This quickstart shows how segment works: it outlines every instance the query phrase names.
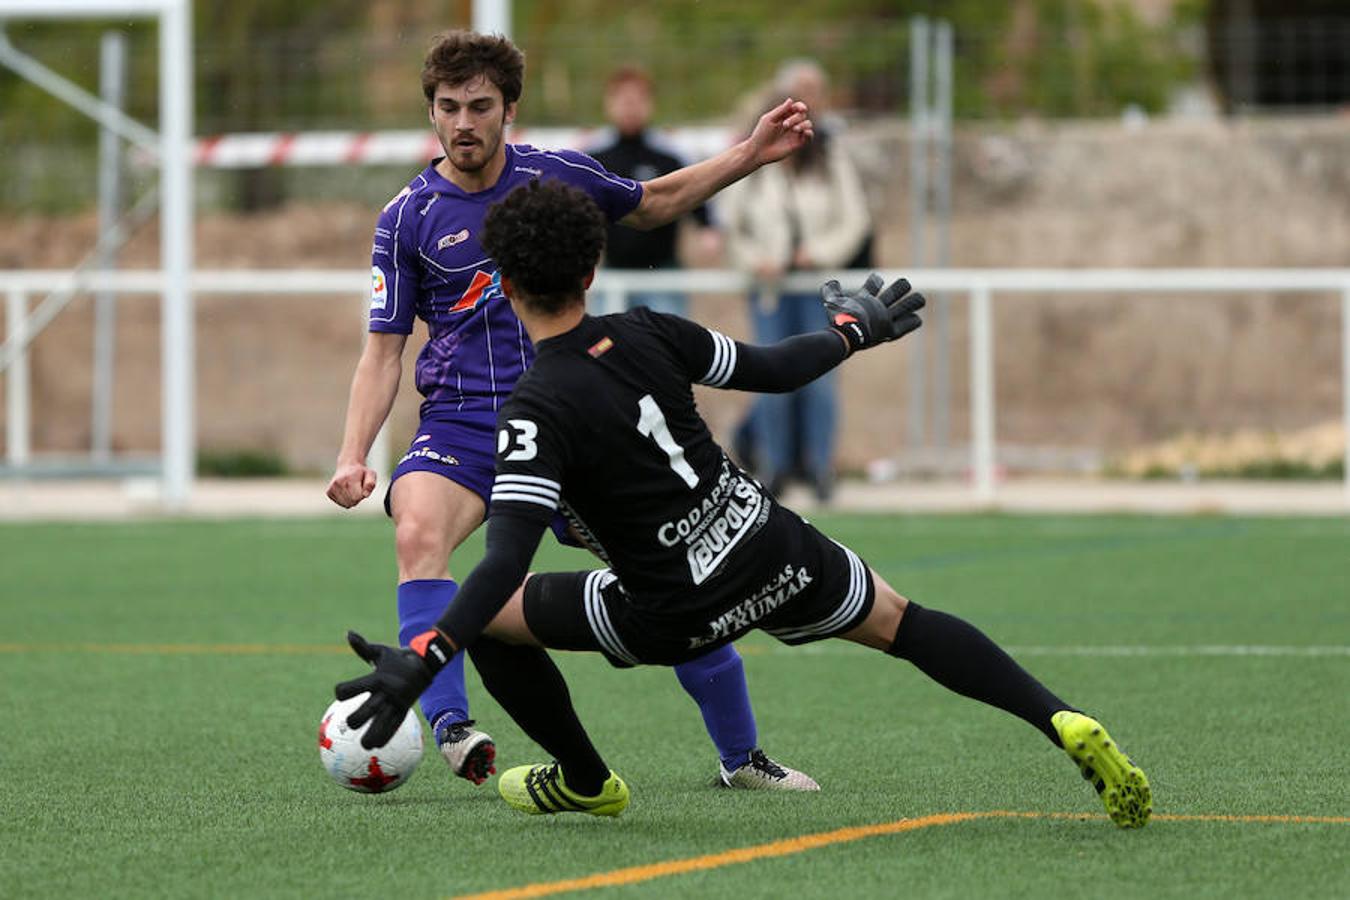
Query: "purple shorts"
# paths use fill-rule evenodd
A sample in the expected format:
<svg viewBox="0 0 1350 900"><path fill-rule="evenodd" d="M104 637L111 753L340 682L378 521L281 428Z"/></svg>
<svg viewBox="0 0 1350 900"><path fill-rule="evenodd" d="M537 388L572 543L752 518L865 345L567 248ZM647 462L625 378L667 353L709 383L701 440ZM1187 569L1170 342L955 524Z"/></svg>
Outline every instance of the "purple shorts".
<svg viewBox="0 0 1350 900"><path fill-rule="evenodd" d="M476 493L488 508L495 474L495 453L496 431L495 420L466 418L421 420L416 435L407 451L394 468L384 498L385 514L392 516L391 499L393 483L404 474L415 471L433 472L459 484ZM567 521L556 512L550 526L560 542L569 546L582 546L568 534Z"/></svg>
<svg viewBox="0 0 1350 900"><path fill-rule="evenodd" d="M390 500L393 483L404 474L415 471L433 472L459 484L476 493L487 507L495 475L495 419L456 418L452 419L423 419L419 424L417 433L406 452L393 469L384 499L385 511L391 515Z"/></svg>

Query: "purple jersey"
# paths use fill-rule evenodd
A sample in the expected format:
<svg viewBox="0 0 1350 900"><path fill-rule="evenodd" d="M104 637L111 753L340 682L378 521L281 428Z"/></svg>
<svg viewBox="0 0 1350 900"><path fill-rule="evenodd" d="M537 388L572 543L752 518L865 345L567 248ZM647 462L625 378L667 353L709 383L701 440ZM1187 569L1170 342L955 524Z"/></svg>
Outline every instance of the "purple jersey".
<svg viewBox="0 0 1350 900"><path fill-rule="evenodd" d="M587 155L572 150L546 151L522 144L507 144L505 168L497 183L487 190L469 194L439 175L434 162L387 204L378 220L373 247L369 329L373 332L412 333L415 317L426 321L430 337L416 362L416 385L425 399L422 416L464 414L493 417L534 357L533 346L500 289L500 278L494 261L487 257L478 239L488 207L533 178L556 178L589 194L610 221L616 221L636 208L643 194L640 183L612 174Z"/></svg>

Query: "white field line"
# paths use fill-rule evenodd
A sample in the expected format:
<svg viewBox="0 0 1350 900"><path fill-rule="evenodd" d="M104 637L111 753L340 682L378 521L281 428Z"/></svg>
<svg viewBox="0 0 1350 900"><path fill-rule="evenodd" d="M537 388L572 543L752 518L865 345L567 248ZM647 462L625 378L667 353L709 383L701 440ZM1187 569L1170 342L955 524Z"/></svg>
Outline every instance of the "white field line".
<svg viewBox="0 0 1350 900"><path fill-rule="evenodd" d="M1012 656L1131 657L1350 657L1350 645L1076 645L1056 646L1034 645L1012 645L1004 648ZM748 655L802 653L810 655L825 655L843 652L866 652L866 648L838 641L826 641L793 648L780 645L738 645L739 651Z"/></svg>
<svg viewBox="0 0 1350 900"><path fill-rule="evenodd" d="M1031 656L1176 656L1180 657L1201 656L1234 657L1250 656L1303 657L1350 656L1350 646L1330 645L1295 646L1287 645L1183 645L1133 646L1124 645L1120 646L1030 646L1009 648L1010 652Z"/></svg>

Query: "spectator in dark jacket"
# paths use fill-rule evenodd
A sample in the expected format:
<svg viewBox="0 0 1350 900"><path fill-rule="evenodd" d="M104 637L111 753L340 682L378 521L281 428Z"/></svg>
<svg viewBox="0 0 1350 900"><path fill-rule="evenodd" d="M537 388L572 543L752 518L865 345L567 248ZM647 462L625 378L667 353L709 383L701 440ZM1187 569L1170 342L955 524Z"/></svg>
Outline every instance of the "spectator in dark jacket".
<svg viewBox="0 0 1350 900"><path fill-rule="evenodd" d="M673 149L665 146L649 127L654 109L653 84L646 72L634 65L615 69L607 81L604 99L606 117L612 128L601 143L587 151L612 173L645 182L683 167L685 163ZM612 226L608 229L605 256L606 267L623 270L678 269L679 222L673 222L655 229L644 231ZM663 290L636 292L628 296L628 307L646 306L656 311L684 316L687 312L687 298L679 291ZM716 255L720 241L712 226L708 209L704 204L690 214L699 227L703 255Z"/></svg>

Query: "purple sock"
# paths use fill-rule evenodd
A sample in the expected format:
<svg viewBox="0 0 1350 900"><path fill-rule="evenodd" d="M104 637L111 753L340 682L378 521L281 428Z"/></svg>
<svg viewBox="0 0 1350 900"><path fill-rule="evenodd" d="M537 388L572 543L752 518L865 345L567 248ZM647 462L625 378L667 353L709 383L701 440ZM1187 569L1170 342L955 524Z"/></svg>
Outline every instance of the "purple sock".
<svg viewBox="0 0 1350 900"><path fill-rule="evenodd" d="M399 585L397 590L400 645L406 647L413 637L432 628L458 590L457 582L445 579L411 580ZM465 686L463 654L458 652L448 665L441 670L420 698L420 706L429 723L462 721L468 718L468 700Z"/></svg>
<svg viewBox="0 0 1350 900"><path fill-rule="evenodd" d="M731 771L747 763L751 752L757 747L757 730L741 658L732 645L728 644L703 656L675 667L675 671L682 686L699 706L708 732L725 767Z"/></svg>

